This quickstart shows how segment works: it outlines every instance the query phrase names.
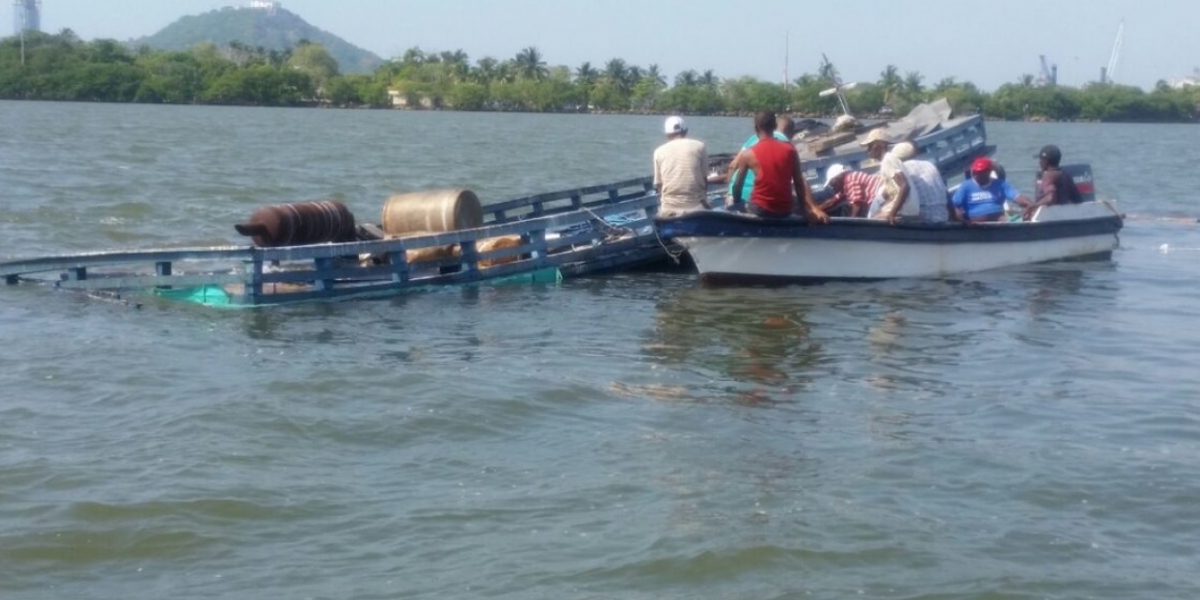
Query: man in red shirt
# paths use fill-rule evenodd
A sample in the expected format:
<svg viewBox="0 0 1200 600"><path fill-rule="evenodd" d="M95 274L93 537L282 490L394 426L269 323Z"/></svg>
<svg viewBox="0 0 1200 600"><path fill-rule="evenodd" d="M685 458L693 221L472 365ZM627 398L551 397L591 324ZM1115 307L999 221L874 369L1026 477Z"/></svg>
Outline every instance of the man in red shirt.
<svg viewBox="0 0 1200 600"><path fill-rule="evenodd" d="M735 203L742 201L742 187L748 171L752 171L756 177L751 193L749 208L752 213L765 218L785 218L796 212L794 198L800 198L800 207L808 223L826 224L829 217L816 205L804 176L803 169L797 152L791 143L776 140L773 136L776 126L776 116L770 112L761 112L755 116L755 129L760 141L737 156L731 165L735 182L733 189Z"/></svg>

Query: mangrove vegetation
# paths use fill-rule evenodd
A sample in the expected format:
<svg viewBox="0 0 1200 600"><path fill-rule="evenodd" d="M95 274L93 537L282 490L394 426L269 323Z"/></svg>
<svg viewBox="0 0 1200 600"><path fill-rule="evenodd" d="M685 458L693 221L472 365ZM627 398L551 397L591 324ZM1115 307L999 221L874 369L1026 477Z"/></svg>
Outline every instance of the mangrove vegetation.
<svg viewBox="0 0 1200 600"><path fill-rule="evenodd" d="M549 64L536 47L526 47L509 59L486 57L472 61L464 51L428 52L414 47L367 74L341 74L336 60L319 44L302 41L288 50L255 49L235 42L219 47L208 42L185 50L132 49L114 40L83 41L68 29L56 34L30 33L0 40L0 99L271 106L390 107L438 110L554 112L680 113L694 115L745 114L760 110L785 110L801 116L828 117L839 114L836 97L819 95L832 84L836 74L828 64L785 84L748 77L722 78L711 70L666 74L656 65L639 66L618 58L573 67ZM1172 88L1162 81L1150 92L1131 86L1091 83L1080 88L1038 85L1029 74L988 93L970 82L951 78L931 83L920 73L886 65L875 82L861 84L845 93L853 113L864 117L906 113L915 104L945 96L960 114L981 113L987 117L1010 120L1133 122L1195 122L1200 116L1200 87Z"/></svg>

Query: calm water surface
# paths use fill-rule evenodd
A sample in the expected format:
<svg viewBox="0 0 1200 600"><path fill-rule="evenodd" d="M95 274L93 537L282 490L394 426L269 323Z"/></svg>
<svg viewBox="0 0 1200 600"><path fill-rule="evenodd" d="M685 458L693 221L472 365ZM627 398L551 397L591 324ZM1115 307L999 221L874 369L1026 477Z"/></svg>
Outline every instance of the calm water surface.
<svg viewBox="0 0 1200 600"><path fill-rule="evenodd" d="M1200 598L1199 286L1196 127L993 123L988 130L1014 182L1030 181L1036 148L1056 141L1070 159L1092 162L1101 193L1132 214L1112 261L1030 266L944 280L772 288L706 288L686 274L631 274L537 286L449 289L378 301L230 313L156 302L137 309L32 286L0 289L0 592L4 599L308 598L887 598ZM657 117L512 115L0 103L0 258L91 249L241 242L230 226L263 204L336 196L373 221L391 192L465 184L487 201L641 175L659 138ZM690 128L715 151L731 150L750 133L749 119L695 118Z"/></svg>

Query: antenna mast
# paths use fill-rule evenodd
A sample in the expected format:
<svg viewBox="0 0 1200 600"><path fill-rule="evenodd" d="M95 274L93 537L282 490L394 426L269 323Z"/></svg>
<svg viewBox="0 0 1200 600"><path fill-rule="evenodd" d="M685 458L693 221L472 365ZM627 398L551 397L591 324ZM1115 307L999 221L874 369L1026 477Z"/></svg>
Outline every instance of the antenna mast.
<svg viewBox="0 0 1200 600"><path fill-rule="evenodd" d="M783 76L783 85L785 92L789 89L790 76L789 73L790 45L790 32L785 31L785 56Z"/></svg>

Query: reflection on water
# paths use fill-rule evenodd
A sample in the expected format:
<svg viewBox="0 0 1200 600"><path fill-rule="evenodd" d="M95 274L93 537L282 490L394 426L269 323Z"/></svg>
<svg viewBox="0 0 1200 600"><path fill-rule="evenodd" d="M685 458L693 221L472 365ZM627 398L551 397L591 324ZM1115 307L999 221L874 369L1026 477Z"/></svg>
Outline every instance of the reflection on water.
<svg viewBox="0 0 1200 600"><path fill-rule="evenodd" d="M806 316L809 308L804 298L804 288L757 289L753 288L714 288L696 285L661 299L656 306L655 323L641 349L652 360L666 365L685 364L710 371L718 378L730 380L738 402L754 405L777 402L782 397L793 393L813 381L811 371L821 360L821 344L813 338Z"/></svg>
<svg viewBox="0 0 1200 600"><path fill-rule="evenodd" d="M1111 260L1089 260L1085 261L1068 261L1031 267L1025 270L1023 281L1030 284L1031 290L1027 300L1026 310L1032 317L1078 310L1082 296L1086 295L1088 302L1106 298L1111 301L1116 288L1113 282L1098 283L1095 276L1099 274L1109 275L1115 271L1116 266Z"/></svg>
<svg viewBox="0 0 1200 600"><path fill-rule="evenodd" d="M139 311L30 285L4 291L0 418L0 598L132 598L285 597L391 598L528 597L712 598L1200 597L1193 567L1200 474L1196 419L1195 323L1200 314L1200 227L1131 218L1114 261L1036 265L937 281L898 281L777 288L704 288L690 274L612 275L551 285L446 289L380 300L229 313L151 300ZM495 115L0 103L15 135L0 136L0 173L8 217L0 215L1 254L26 255L105 248L116 238L148 244L234 241L229 227L259 205L340 194L362 215L377 215L380 201L394 191L464 185L493 200L642 174L661 136L657 117ZM1195 212L1187 170L1194 131L1176 127L996 123L988 129L1003 162L1023 165L1047 138L1079 152L1130 212L1158 216ZM745 119L698 118L691 126L717 146L744 141ZM458 119L483 140L465 159L459 146L428 143ZM550 173L526 168L547 159L562 167ZM585 152L554 152L579 139ZM116 132L109 122L139 123Z"/></svg>

